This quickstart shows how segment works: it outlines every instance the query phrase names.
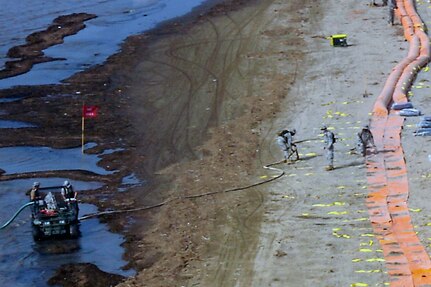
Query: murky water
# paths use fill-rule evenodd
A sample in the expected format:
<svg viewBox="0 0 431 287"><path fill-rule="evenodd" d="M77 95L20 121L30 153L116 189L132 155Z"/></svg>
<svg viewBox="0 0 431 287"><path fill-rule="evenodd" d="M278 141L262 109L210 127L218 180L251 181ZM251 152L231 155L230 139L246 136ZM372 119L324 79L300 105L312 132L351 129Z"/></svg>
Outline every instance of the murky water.
<svg viewBox="0 0 431 287"><path fill-rule="evenodd" d="M36 125L32 125L34 124L18 121L12 121L4 120L0 120L0 129L13 128L23 128L36 127ZM1 112L0 110L0 114L1 116Z"/></svg>
<svg viewBox="0 0 431 287"><path fill-rule="evenodd" d="M133 173L129 175L124 177L122 180L120 187L118 189L119 192L124 192L128 190L130 188L136 186L141 186L145 184L147 182L142 180L136 177L137 176Z"/></svg>
<svg viewBox="0 0 431 287"><path fill-rule="evenodd" d="M122 42L129 36L151 29L165 20L184 15L206 0L80 0L68 1L52 0L48 1L36 0L5 1L0 0L0 69L9 58L5 55L11 47L24 44L27 36L32 33L46 29L54 19L61 15L84 12L94 14L99 17L86 22L86 27L77 34L64 38L64 43L43 50L47 56L63 58L66 60L51 62L35 65L30 72L11 78L0 80L0 89L21 85L55 84L91 66L102 63L111 55L118 51ZM31 233L30 210L25 210L10 226L0 232L0 286L47 286L46 282L60 265L68 263L77 263L86 262L95 264L104 271L129 276L134 272L121 269L127 263L122 260L123 250L120 246L124 239L120 236L109 232L106 226L95 219L86 220L81 223L81 237L76 240L59 240L35 243ZM97 165L103 155L120 151L121 149L106 150L100 155L81 154L81 147L70 149L58 149L36 146L0 147L0 167L8 174L57 170L87 170L104 176L113 173ZM33 181L40 181L42 186L60 185L64 178L43 178L0 182L0 224L6 222L16 210L28 201L24 191L31 187ZM132 174L123 179L120 191L145 183ZM76 190L82 192L99 187L101 183L72 181ZM16 128L33 127L28 123L2 120L0 124L0 128ZM96 212L96 207L88 204L81 204L80 215ZM0 98L0 104L20 100L20 98ZM95 144L89 143L85 148L91 148ZM0 115L6 113L0 110Z"/></svg>
<svg viewBox="0 0 431 287"><path fill-rule="evenodd" d="M23 128L36 127L36 125L29 123L19 121L5 120L0 120L0 129L11 128ZM4 98L0 99L0 103L7 103L17 101L22 99L22 97L15 97L11 98ZM0 117L1 115L5 115L8 113L4 112L6 111L0 110Z"/></svg>
<svg viewBox="0 0 431 287"><path fill-rule="evenodd" d="M100 223L97 218L82 221L80 226L81 236L78 240L54 240L37 243L33 241L31 232L30 209L23 211L11 225L5 229L0 231L0 277L1 286L27 287L32 286L47 286L46 281L53 275L55 270L63 264L70 263L93 263L106 272L130 276L134 274L133 270L126 271L121 268L127 264L122 258L123 250L120 246L123 241L122 237L116 234L110 233L105 225ZM47 186L61 185L63 178L57 178L43 179L34 179L17 180L0 182L0 216L1 224L8 220L19 207L28 202L28 197L24 195L26 190L31 187L32 182L36 180ZM86 190L101 187L99 182L91 182L71 181L80 194ZM98 211L95 206L87 204L80 204L80 215Z"/></svg>
<svg viewBox="0 0 431 287"><path fill-rule="evenodd" d="M22 0L18 1L1 1L0 18L0 68L10 59L6 57L8 51L11 47L24 44L26 36L33 32L43 30L59 15L83 12L95 14L99 17L86 22L87 27L75 35L66 37L63 44L51 47L43 51L48 56L64 58L67 60L45 63L36 65L31 71L25 74L8 79L0 80L0 88L7 88L12 86L21 85L51 84L56 83L68 77L93 65L102 63L109 56L117 52L121 43L127 37L153 28L161 22L176 17L181 16L189 12L195 7L202 4L205 0L83 0L67 1L53 0L49 1L35 0Z"/></svg>
<svg viewBox="0 0 431 287"><path fill-rule="evenodd" d="M81 147L66 149L57 149L41 146L25 146L21 147L8 147L0 148L0 168L5 170L6 174L12 174L30 172L58 170L84 170L93 172L102 175L112 174L114 171L108 171L103 168L98 166L97 163L101 160L100 155L94 154L82 154ZM114 149L103 152L103 154L109 154L122 149ZM94 143L89 143L85 145L85 149L96 146Z"/></svg>
<svg viewBox="0 0 431 287"><path fill-rule="evenodd" d="M12 97L10 98L2 98L0 99L0 103L6 103L11 102L18 101L22 99L22 97Z"/></svg>

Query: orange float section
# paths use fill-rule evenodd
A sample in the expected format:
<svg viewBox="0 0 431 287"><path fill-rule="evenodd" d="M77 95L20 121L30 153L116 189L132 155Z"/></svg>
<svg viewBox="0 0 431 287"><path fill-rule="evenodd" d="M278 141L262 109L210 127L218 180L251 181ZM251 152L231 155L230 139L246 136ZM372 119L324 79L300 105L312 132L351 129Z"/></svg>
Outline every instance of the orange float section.
<svg viewBox="0 0 431 287"><path fill-rule="evenodd" d="M415 78L416 75L429 61L431 53L430 52L429 39L424 30L424 25L416 12L413 1L398 1L398 8L396 11L404 29L404 36L410 44L408 54L392 71L388 78L382 91L375 102L373 110L373 114L377 116L388 116L388 107L391 102L407 102L407 92Z"/></svg>
<svg viewBox="0 0 431 287"><path fill-rule="evenodd" d="M424 31L424 26L416 11L412 0L398 0L397 14L404 29L404 36L409 42L409 54L392 71L374 105L371 122L371 127L376 145L380 153L367 156L366 160L367 168L367 177L369 193L366 202L371 223L376 237L382 247L390 280L390 286L395 287L422 286L431 286L431 261L427 252L414 231L407 203L409 193L407 171L401 143L401 131L403 126L404 118L388 108L392 102L408 102L407 94L417 74L430 60L429 38Z"/></svg>

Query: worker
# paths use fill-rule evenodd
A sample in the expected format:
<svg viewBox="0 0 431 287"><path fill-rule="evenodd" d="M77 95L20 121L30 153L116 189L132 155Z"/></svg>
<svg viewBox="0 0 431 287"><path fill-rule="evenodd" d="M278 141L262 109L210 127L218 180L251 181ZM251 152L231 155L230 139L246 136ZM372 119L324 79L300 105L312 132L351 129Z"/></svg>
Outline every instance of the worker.
<svg viewBox="0 0 431 287"><path fill-rule="evenodd" d="M359 131L356 135L356 147L357 153L362 154L360 155L365 156L366 154L366 149L364 144L362 140L360 132Z"/></svg>
<svg viewBox="0 0 431 287"><path fill-rule="evenodd" d="M375 149L376 147L374 141L373 135L368 125L365 125L359 133L358 131L357 138L357 144L358 148L363 156L365 156L367 148L371 148Z"/></svg>
<svg viewBox="0 0 431 287"><path fill-rule="evenodd" d="M334 169L333 161L334 157L334 143L337 141L333 132L329 131L325 124L323 125L321 129L322 133L323 131L324 141L325 145L324 148L326 151L326 157L328 165L325 169L329 171Z"/></svg>
<svg viewBox="0 0 431 287"><path fill-rule="evenodd" d="M62 196L63 194L64 199L76 199L77 197L77 192L75 192L72 186L69 181L65 180L61 192Z"/></svg>
<svg viewBox="0 0 431 287"><path fill-rule="evenodd" d="M34 203L33 204L31 208L32 210L32 218L34 218L34 216L39 210L40 202L42 198L39 188L40 188L40 183L38 182L34 182L32 188L29 189L26 193L26 195L30 197L30 201ZM42 201L41 205L43 205L45 203Z"/></svg>
<svg viewBox="0 0 431 287"><path fill-rule="evenodd" d="M67 203L68 206L75 211L76 215L79 213L79 208L77 200L77 192L75 191L74 190L71 184L67 179L66 181L64 181L61 193L63 197Z"/></svg>
<svg viewBox="0 0 431 287"><path fill-rule="evenodd" d="M372 0L370 4L370 6L378 6L375 0ZM387 6L388 3L386 2L389 0L383 0L382 2L382 6Z"/></svg>
<svg viewBox="0 0 431 287"><path fill-rule="evenodd" d="M39 190L40 184L39 182L34 182L32 187L29 192L31 201L35 201L41 199Z"/></svg>
<svg viewBox="0 0 431 287"><path fill-rule="evenodd" d="M393 26L394 24L394 10L398 8L397 5L396 0L389 0L389 17L388 24Z"/></svg>
<svg viewBox="0 0 431 287"><path fill-rule="evenodd" d="M291 130L293 131L285 130L281 131L278 135L276 141L277 139L277 144L279 145L282 150L284 154L285 162L288 162L294 153L296 156L296 160L298 160L299 156L296 145L293 142L293 137L296 133L295 129Z"/></svg>

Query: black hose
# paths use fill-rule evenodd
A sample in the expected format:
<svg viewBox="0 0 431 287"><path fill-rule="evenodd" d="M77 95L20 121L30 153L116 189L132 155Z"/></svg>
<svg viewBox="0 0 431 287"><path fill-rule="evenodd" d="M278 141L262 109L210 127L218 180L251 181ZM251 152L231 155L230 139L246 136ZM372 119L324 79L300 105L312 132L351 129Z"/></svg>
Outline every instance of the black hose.
<svg viewBox="0 0 431 287"><path fill-rule="evenodd" d="M199 194L186 196L182 196L175 198L171 198L159 203L149 206L145 206L131 209L121 210L116 210L106 211L90 214L85 215L79 218L79 220L83 220L104 215L109 215L121 213L140 211L147 210L165 205L170 202L175 200L192 199L212 195L220 193L224 193L243 190L271 182L283 176L286 173L282 170L271 166L285 162L283 161L276 162L263 166L263 168L273 170L279 172L278 175L269 179L255 183L245 186L233 188L225 190L222 190Z"/></svg>

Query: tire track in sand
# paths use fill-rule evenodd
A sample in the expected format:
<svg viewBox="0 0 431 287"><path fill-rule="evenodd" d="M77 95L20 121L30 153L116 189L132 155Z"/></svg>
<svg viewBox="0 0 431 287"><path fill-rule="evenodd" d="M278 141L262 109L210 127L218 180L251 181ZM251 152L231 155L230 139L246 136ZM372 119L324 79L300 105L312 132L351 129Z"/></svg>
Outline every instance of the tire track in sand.
<svg viewBox="0 0 431 287"><path fill-rule="evenodd" d="M258 189L254 189L250 191L247 202L243 203L241 207L232 213L231 224L237 232L229 232L228 237L224 236L220 242L219 253L216 264L217 266L213 278L209 279L213 282L214 286L250 286L252 277L247 273L251 272L250 268L246 268L238 263L247 262L247 257L253 254L253 248L250 248L253 240L251 234L257 233L254 230L259 227L254 224L256 215L261 208L264 200L263 192ZM220 91L228 90L228 85L232 74L236 73L242 80L247 82L246 87L252 86L251 79L246 79L240 69L240 64L243 55L250 51L250 45L253 37L258 37L258 33L266 23L261 23L264 18L259 16L266 12L268 8L274 1L270 0L259 4L255 10L245 18L240 21L234 20L229 15L225 16L230 20L235 28L228 34L232 40L230 41L229 45L224 47L224 52L221 56L220 63L212 61L211 65L221 65L221 71L218 78L218 84L220 87ZM214 106L219 106L227 95L222 93L218 93L215 99ZM245 92L246 96L250 96L252 92L249 88ZM221 35L227 32L220 31ZM247 204L247 208L243 207Z"/></svg>

